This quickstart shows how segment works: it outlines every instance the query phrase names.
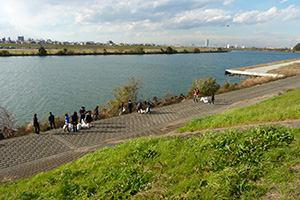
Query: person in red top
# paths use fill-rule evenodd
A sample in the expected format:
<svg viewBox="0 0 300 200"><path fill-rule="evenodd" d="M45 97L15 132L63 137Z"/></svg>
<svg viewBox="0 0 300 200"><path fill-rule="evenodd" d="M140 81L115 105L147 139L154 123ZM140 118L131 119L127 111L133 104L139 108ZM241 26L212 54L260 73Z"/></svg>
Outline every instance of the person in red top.
<svg viewBox="0 0 300 200"><path fill-rule="evenodd" d="M198 97L199 91L198 89L194 89L193 101L196 102L198 102L197 95Z"/></svg>

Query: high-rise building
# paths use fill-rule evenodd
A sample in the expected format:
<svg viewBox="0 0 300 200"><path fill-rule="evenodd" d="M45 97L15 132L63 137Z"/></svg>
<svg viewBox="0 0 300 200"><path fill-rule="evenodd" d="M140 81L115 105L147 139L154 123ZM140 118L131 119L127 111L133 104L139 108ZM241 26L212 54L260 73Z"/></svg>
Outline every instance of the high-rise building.
<svg viewBox="0 0 300 200"><path fill-rule="evenodd" d="M206 47L209 47L209 39L207 39L206 43Z"/></svg>

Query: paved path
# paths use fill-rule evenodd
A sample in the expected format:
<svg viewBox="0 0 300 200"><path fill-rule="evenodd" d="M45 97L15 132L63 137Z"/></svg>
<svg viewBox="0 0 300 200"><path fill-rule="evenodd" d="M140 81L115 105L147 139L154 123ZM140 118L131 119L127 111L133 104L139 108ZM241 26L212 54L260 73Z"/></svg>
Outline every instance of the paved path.
<svg viewBox="0 0 300 200"><path fill-rule="evenodd" d="M98 121L94 122L92 128L86 130L82 130L75 134L73 132L65 133L61 128L38 135L32 135L0 141L0 184L6 182L34 175L40 172L49 171L69 162L74 161L88 153L106 146L114 145L128 139L145 136L157 136L166 134L177 129L193 118L223 112L233 107L241 106L256 103L273 95L285 92L285 90L292 88L300 88L300 76L288 78L253 87L218 95L216 95L216 100L215 105L211 105L202 103L193 103L193 101L187 101L172 105L154 109L152 114L137 114L135 113Z"/></svg>
<svg viewBox="0 0 300 200"><path fill-rule="evenodd" d="M300 63L300 60L295 60L297 61L292 61L283 63L270 65L261 67L257 67L243 70L235 69L229 69L224 72L227 74L234 75L251 76L264 76L279 77L283 77L283 75L269 73L269 71L282 67L294 64Z"/></svg>

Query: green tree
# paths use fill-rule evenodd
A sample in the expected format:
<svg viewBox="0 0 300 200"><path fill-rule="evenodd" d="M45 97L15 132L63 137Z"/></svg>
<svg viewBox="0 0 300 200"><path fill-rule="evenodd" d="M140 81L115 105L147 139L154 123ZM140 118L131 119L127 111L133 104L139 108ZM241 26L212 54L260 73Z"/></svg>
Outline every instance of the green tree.
<svg viewBox="0 0 300 200"><path fill-rule="evenodd" d="M127 84L120 86L122 87L113 88L113 92L112 94L114 98L114 99L109 101L108 104L114 109L118 110L120 104L124 101L125 105L127 104L128 100L131 100L133 104L135 104L137 103L138 93L140 89L140 82L134 79L136 78L132 77L128 80Z"/></svg>
<svg viewBox="0 0 300 200"><path fill-rule="evenodd" d="M300 51L300 43L299 43L292 49L295 51Z"/></svg>
<svg viewBox="0 0 300 200"><path fill-rule="evenodd" d="M189 90L187 95L190 97L193 95L195 87L196 88L198 88L201 96L207 96L211 95L212 92L217 92L220 87L220 86L216 81L216 79L211 78L213 77L207 77L209 78L195 79L192 84L192 85Z"/></svg>
<svg viewBox="0 0 300 200"><path fill-rule="evenodd" d="M196 53L200 53L200 49L198 48L194 48L194 51L192 52Z"/></svg>
<svg viewBox="0 0 300 200"><path fill-rule="evenodd" d="M173 53L177 53L177 51L171 47L169 46L168 46L165 52L166 53L171 53L169 54Z"/></svg>
<svg viewBox="0 0 300 200"><path fill-rule="evenodd" d="M43 56L47 55L47 52L45 48L43 47L39 47L38 51L38 55Z"/></svg>

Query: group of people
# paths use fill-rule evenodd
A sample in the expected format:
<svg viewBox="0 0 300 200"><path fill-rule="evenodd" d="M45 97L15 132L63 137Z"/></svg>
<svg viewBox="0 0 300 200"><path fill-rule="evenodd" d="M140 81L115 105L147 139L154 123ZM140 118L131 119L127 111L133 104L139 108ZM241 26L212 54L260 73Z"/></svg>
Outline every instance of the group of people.
<svg viewBox="0 0 300 200"><path fill-rule="evenodd" d="M198 102L198 98L199 94L200 93L198 88L196 88L194 89L193 100L194 102ZM214 104L215 99L214 94L214 92L212 92L211 95L211 99L206 101L211 104L212 102Z"/></svg>
<svg viewBox="0 0 300 200"><path fill-rule="evenodd" d="M138 103L136 107L137 111L138 114L143 113L151 113L151 107L152 103L149 101L144 101L144 103L146 106L146 110L143 110L143 104L140 102ZM124 102L123 101L119 107L119 115L122 115L125 111L126 110L124 106ZM129 113L132 113L132 110L134 106L133 105L132 101L130 100L129 99L128 105Z"/></svg>
<svg viewBox="0 0 300 200"><path fill-rule="evenodd" d="M90 128L91 126L91 122L93 121L91 113L91 111L87 111L86 112L85 107L81 107L80 112L79 110L80 118L79 117L76 111L71 115L69 116L66 112L65 116L64 121L65 119L65 124L63 128L65 132L66 131L69 131L74 130L72 131L76 132L81 128ZM33 124L35 131L36 135L40 133L40 128L36 112L33 116ZM50 125L50 129L54 129L56 128L55 123L55 118L51 111L49 114L48 120ZM93 111L95 122L98 118L99 120L99 107L97 106ZM72 121L72 123L70 123L70 118ZM80 123L78 123L78 120L80 120Z"/></svg>
<svg viewBox="0 0 300 200"><path fill-rule="evenodd" d="M69 131L73 130L73 132L77 132L80 128L90 128L91 126L91 122L93 121L91 113L91 111L87 111L86 112L85 107L81 107L80 112L79 110L80 118L79 117L76 111L71 115L69 116L66 112L65 117L65 123L64 128L63 126L64 131ZM94 120L97 120L99 117L98 105L94 110ZM72 123L70 123L70 119L72 119ZM80 120L80 123L78 123L78 120Z"/></svg>

